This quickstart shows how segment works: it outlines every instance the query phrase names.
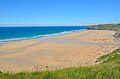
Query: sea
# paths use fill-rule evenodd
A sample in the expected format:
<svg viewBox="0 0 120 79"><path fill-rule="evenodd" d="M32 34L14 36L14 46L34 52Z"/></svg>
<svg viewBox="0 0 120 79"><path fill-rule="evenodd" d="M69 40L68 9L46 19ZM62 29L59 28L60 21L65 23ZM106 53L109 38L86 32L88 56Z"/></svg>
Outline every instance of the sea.
<svg viewBox="0 0 120 79"><path fill-rule="evenodd" d="M52 36L65 34L73 32L77 32L86 30L87 28L87 26L30 26L24 27L26 26L22 26L16 27L18 26L14 27L16 26L12 27L0 27L0 43L3 43L13 41L26 40L31 39L42 38Z"/></svg>

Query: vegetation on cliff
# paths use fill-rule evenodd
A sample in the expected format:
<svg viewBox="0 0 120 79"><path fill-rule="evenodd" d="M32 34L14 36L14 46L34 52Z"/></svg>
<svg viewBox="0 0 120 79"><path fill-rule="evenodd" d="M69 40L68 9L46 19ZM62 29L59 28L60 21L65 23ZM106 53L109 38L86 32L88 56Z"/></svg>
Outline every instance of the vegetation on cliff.
<svg viewBox="0 0 120 79"><path fill-rule="evenodd" d="M99 30L109 30L120 31L120 24L100 24L102 25L98 25L88 26L88 29Z"/></svg>

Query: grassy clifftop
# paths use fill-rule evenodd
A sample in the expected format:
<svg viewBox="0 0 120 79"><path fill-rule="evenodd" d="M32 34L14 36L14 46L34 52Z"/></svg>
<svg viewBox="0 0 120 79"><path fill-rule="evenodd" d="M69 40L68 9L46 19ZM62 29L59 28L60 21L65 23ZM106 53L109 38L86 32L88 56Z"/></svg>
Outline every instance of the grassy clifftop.
<svg viewBox="0 0 120 79"><path fill-rule="evenodd" d="M120 31L120 24L100 24L102 25L97 25L89 26L88 29L99 30L109 30Z"/></svg>
<svg viewBox="0 0 120 79"><path fill-rule="evenodd" d="M1 71L0 75L0 79L120 79L120 49L118 49L116 50L111 53L107 55L105 55L99 58L98 59L96 62L101 62L101 64L94 66L81 67L77 68L66 68L61 70L53 71L36 72L30 73L2 73Z"/></svg>

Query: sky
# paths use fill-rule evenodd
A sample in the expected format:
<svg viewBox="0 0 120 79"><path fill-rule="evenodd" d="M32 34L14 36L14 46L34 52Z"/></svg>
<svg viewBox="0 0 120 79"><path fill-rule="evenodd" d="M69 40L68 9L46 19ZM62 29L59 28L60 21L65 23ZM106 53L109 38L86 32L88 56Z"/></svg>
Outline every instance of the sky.
<svg viewBox="0 0 120 79"><path fill-rule="evenodd" d="M0 0L0 25L39 25L43 26L52 25L59 25L57 26L65 25L69 25L73 26L80 25L88 25L101 24L105 24L120 23L120 0Z"/></svg>

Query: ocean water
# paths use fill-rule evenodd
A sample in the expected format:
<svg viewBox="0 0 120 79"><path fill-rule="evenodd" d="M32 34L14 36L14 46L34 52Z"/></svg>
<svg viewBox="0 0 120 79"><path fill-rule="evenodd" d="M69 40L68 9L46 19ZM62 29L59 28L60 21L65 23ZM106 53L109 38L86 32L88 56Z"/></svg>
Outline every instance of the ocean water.
<svg viewBox="0 0 120 79"><path fill-rule="evenodd" d="M85 30L88 28L85 26L55 26L57 27L53 26L47 27L48 26L44 27L39 26L41 27L36 26L38 27L33 26L35 27L33 27L29 26L31 27L26 27L20 26L22 27L0 27L0 43L11 41L23 40L28 39L40 38L50 36L56 35L63 34L71 32L80 31Z"/></svg>

